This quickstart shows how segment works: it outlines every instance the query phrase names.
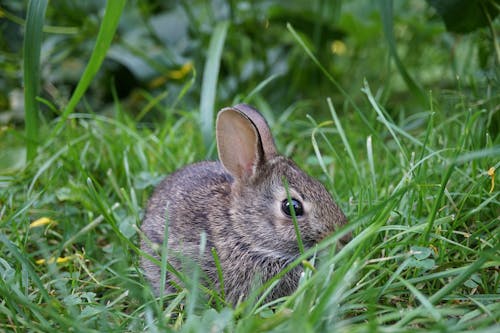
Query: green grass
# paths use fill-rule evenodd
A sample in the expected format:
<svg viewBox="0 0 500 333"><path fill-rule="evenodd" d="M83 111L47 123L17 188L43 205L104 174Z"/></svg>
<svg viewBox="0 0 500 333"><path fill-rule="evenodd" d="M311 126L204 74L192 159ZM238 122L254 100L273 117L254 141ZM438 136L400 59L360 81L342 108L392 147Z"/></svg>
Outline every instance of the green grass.
<svg viewBox="0 0 500 333"><path fill-rule="evenodd" d="M283 303L272 305L247 303L233 309L221 305L214 309L184 292L164 309L147 288L137 265L139 253L136 246L141 213L150 191L161 175L205 156L198 143L202 138L194 120L195 112L185 112L159 126L171 128L168 132L138 128L133 120L121 113L112 118L83 114L73 114L59 137L48 141L34 161L20 172L2 177L1 246L0 314L3 330L49 331L52 326L62 330L99 331L177 328L183 330L198 330L215 325L221 329L253 332L271 329L315 331L393 331L411 327L454 332L476 329L494 330L500 318L499 285L499 206L498 186L490 193L491 179L486 172L491 167L499 167L500 146L482 136L491 111L459 107L452 119L441 119L438 113L424 113L397 123L387 118L377 124L375 118L381 110L368 110L366 116L375 121L377 133L370 133L357 116L341 123L347 142L340 140L339 129L332 124L314 128L297 111L289 119L303 136L295 138L307 155L295 157L299 161L316 160L308 138L314 130L321 159L334 159L335 172L329 184L326 175L302 162L304 168L324 179L327 186L333 184L356 236L350 244L337 254L330 251L334 238L321 244L329 253L313 271L307 269L299 290ZM55 222L39 227L30 227L30 222L46 216ZM429 125L413 132L404 129L416 120ZM65 263L47 263L50 258L68 258ZM281 147L286 144L278 131L276 136ZM367 150L363 144L371 136L371 149Z"/></svg>
<svg viewBox="0 0 500 333"><path fill-rule="evenodd" d="M219 291L197 286L158 300L151 292L138 265L141 215L153 188L167 174L186 164L213 156L213 147L207 147L200 121L211 112L207 104L214 104L209 95L203 115L189 92L198 89L193 81L184 82L170 105L152 95L141 109L130 111L128 103L116 96L107 112L94 109L79 96L62 118L51 119L38 129L42 142L32 160L0 169L0 331L11 332L132 332L195 331L256 332L261 331L292 332L497 332L500 325L500 201L498 177L500 166L500 137L498 133L498 96L487 89L474 94L474 81L456 81L451 89L436 89L428 93L428 104L418 108L409 103L392 104L388 86L368 81L352 83L356 90L345 89L292 24L284 29L307 63L313 65L332 92L317 99L284 102L285 107L274 107L265 93L279 80L278 74L272 72L245 93L230 98L232 104L244 100L259 106L269 119L280 151L294 158L303 169L323 181L349 218L348 228L339 231L294 262L306 271L295 294L268 305L256 296L232 309L219 298ZM23 147L23 129L13 126L1 128L0 150L15 152L14 147ZM354 239L339 252L332 245L347 231L353 231ZM221 85L225 77L219 72L204 81L202 90L216 92L216 74ZM157 108L164 115L153 124L136 121ZM421 92L408 90L409 100L419 100ZM229 26L225 49L235 43ZM331 96L340 88L343 104ZM102 60L91 59L88 66L99 66ZM221 58L214 46L211 60ZM212 295L214 302L206 302L204 294ZM497 169L496 180L487 171Z"/></svg>

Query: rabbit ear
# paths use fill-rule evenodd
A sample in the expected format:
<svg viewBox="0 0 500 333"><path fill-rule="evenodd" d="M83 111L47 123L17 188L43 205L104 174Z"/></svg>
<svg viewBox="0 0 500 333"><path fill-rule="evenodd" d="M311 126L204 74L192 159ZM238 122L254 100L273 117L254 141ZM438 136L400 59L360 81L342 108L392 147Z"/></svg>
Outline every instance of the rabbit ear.
<svg viewBox="0 0 500 333"><path fill-rule="evenodd" d="M265 119L260 112L250 106L246 104L239 104L233 107L233 108L246 116L253 124L257 130L259 135L262 147L266 160L270 159L277 154L275 143L269 127Z"/></svg>
<svg viewBox="0 0 500 333"><path fill-rule="evenodd" d="M255 110L243 104L230 108L225 108L220 111L217 118L216 134L219 158L226 169L235 177L241 179L254 175L254 167L261 163L265 163L268 159L276 154L276 149L268 126L263 117Z"/></svg>

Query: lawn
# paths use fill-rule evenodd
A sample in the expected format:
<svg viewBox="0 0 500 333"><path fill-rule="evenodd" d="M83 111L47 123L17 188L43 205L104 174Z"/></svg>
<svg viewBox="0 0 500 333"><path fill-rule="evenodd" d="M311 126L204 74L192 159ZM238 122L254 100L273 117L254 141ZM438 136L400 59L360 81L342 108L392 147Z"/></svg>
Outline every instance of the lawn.
<svg viewBox="0 0 500 333"><path fill-rule="evenodd" d="M159 1L39 1L0 3L0 309L0 332L165 332L498 332L500 328L500 114L498 2L492 1L465 1L469 7L459 17L447 1L407 1L291 2L181 1L166 5ZM322 182L348 217L349 223L292 263L305 269L297 291L289 296L268 304L256 294L234 307L225 303L219 292L196 283L176 294L155 297L139 266L141 221L148 198L161 179L186 164L218 157L214 137L214 116L219 109L242 102L254 105L266 116L280 152L294 159L302 169ZM347 231L353 231L353 241L338 251L333 244Z"/></svg>

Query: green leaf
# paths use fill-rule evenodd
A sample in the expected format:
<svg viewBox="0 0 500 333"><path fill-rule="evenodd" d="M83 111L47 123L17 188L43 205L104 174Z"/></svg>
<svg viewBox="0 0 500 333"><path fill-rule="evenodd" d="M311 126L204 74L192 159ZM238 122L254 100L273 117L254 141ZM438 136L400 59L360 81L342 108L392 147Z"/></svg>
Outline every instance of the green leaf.
<svg viewBox="0 0 500 333"><path fill-rule="evenodd" d="M15 271L5 259L0 258L0 278L7 283L11 283L11 281L13 281L15 277Z"/></svg>
<svg viewBox="0 0 500 333"><path fill-rule="evenodd" d="M135 219L131 216L125 216L119 223L119 229L122 234L128 239L129 239L136 234L135 221Z"/></svg>
<svg viewBox="0 0 500 333"><path fill-rule="evenodd" d="M417 260L413 258L411 258L408 262L408 267L421 268L419 269L429 270L435 267L435 261L432 259Z"/></svg>
<svg viewBox="0 0 500 333"><path fill-rule="evenodd" d="M495 1L483 0L426 0L437 12L442 18L448 31L459 33L467 33L475 30L479 28L488 26L489 24L488 15L492 21L499 14L498 5L498 1L495 8Z"/></svg>
<svg viewBox="0 0 500 333"><path fill-rule="evenodd" d="M481 279L479 275L478 274L475 274L471 275L470 279L469 279L466 281L464 283L465 286L471 288L477 288L479 285L481 281Z"/></svg>
<svg viewBox="0 0 500 333"><path fill-rule="evenodd" d="M72 294L69 295L63 298L63 303L67 306L73 306L77 305L82 304L82 300L77 296Z"/></svg>
<svg viewBox="0 0 500 333"><path fill-rule="evenodd" d="M430 248L426 247L416 246L412 246L411 249L412 255L418 260L422 260L427 258L432 254L432 250Z"/></svg>

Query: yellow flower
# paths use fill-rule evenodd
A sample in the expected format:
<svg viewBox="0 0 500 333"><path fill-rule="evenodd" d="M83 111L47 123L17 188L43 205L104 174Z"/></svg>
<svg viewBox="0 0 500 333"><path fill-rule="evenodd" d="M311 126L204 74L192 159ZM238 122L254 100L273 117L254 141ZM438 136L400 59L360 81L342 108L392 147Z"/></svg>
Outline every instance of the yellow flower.
<svg viewBox="0 0 500 333"><path fill-rule="evenodd" d="M41 265L46 263L50 264L54 263L54 262L59 264L68 262L68 261L72 260L75 256L76 255L70 255L72 256L54 258L54 257L49 258L48 260L44 259L40 259L35 261L36 264Z"/></svg>
<svg viewBox="0 0 500 333"><path fill-rule="evenodd" d="M346 45L343 41L337 40L336 40L332 42L330 48L331 48L331 52L338 55L342 55L346 53L347 49Z"/></svg>
<svg viewBox="0 0 500 333"><path fill-rule="evenodd" d="M151 88L155 88L162 85L163 84L169 79L179 80L185 77L188 73L192 71L193 67L193 62L189 61L176 70L171 70L162 75L158 77L153 79L149 84L150 89Z"/></svg>
<svg viewBox="0 0 500 333"><path fill-rule="evenodd" d="M187 61L179 70L173 70L168 72L167 75L169 78L176 79L181 79L184 77L192 70L193 66L192 62L191 61Z"/></svg>
<svg viewBox="0 0 500 333"><path fill-rule="evenodd" d="M40 218L31 223L29 227L32 228L38 227L46 225L53 223L58 223L47 217L43 217L41 218Z"/></svg>

